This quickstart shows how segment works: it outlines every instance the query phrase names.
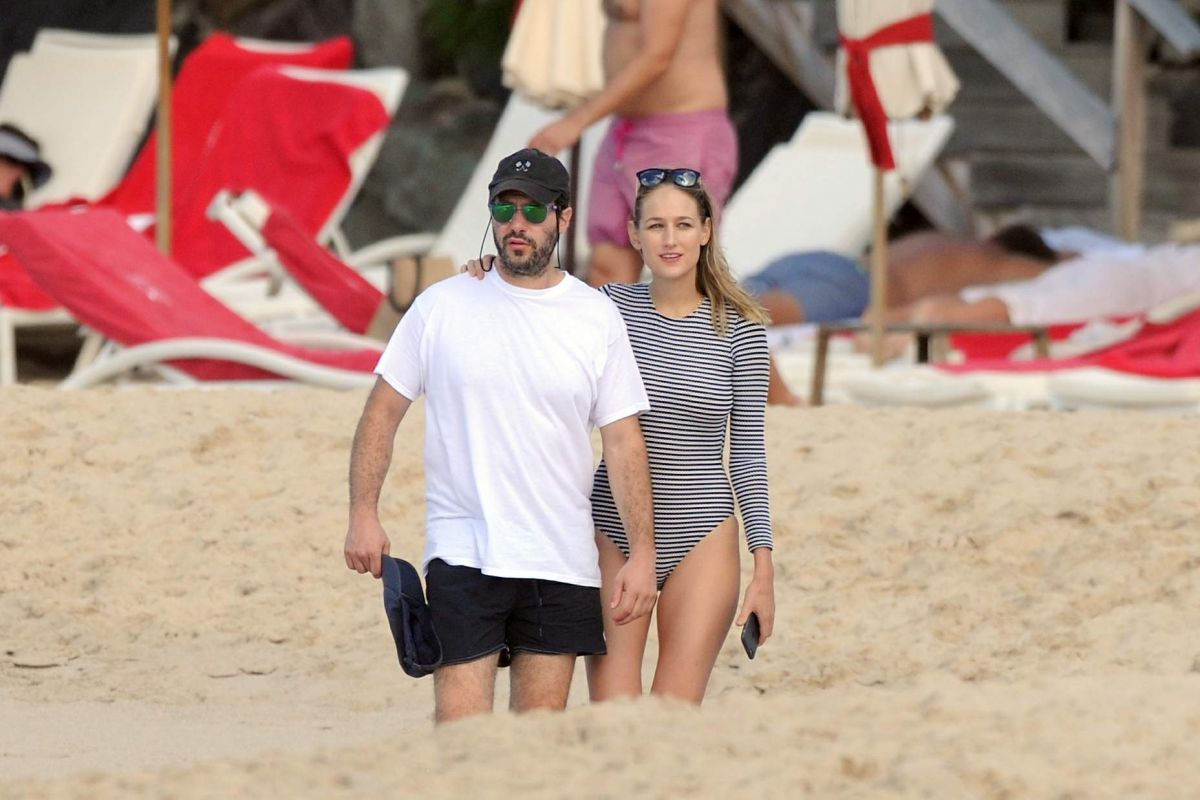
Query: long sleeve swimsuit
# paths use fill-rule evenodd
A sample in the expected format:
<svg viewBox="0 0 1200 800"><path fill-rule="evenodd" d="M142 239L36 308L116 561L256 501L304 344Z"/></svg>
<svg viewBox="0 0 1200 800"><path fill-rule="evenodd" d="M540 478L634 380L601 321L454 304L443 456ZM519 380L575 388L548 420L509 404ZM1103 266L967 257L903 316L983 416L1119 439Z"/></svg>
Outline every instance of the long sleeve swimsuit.
<svg viewBox="0 0 1200 800"><path fill-rule="evenodd" d="M659 589L687 554L714 529L734 513L735 496L742 515L749 550L773 546L768 495L764 423L770 361L764 327L730 311L727 335L719 336L713 327L710 302L706 297L694 312L680 320L665 316L656 311L647 285L610 284L602 290L616 303L627 326L634 354L652 407L639 417L649 456L653 495L655 540ZM606 463L601 462L594 479L592 501L594 523L628 556L629 547L611 491ZM730 438L728 472L724 463L726 429Z"/></svg>

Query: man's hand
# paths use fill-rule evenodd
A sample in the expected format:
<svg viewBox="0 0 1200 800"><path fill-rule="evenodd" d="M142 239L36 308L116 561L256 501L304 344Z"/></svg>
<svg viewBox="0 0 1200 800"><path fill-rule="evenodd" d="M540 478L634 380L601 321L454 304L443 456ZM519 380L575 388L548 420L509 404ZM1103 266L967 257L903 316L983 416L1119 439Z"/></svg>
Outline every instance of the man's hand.
<svg viewBox="0 0 1200 800"><path fill-rule="evenodd" d="M555 155L568 149L578 142L582 134L582 129L568 118L563 118L541 129L529 142L529 146L550 155Z"/></svg>
<svg viewBox="0 0 1200 800"><path fill-rule="evenodd" d="M345 560L348 567L360 573L370 572L374 578L380 578L382 573L382 556L390 553L390 541L378 519L373 515L362 514L357 516L352 516L345 542L344 551Z"/></svg>
<svg viewBox="0 0 1200 800"><path fill-rule="evenodd" d="M650 613L654 607L657 597L655 565L653 555L633 554L616 574L614 591L610 604L614 623L624 625Z"/></svg>

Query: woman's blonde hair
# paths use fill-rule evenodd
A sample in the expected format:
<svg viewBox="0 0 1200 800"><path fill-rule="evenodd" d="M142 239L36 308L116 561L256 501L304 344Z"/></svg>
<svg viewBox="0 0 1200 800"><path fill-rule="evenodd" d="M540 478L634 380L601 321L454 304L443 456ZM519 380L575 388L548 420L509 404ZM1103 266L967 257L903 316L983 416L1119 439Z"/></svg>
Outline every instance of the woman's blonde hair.
<svg viewBox="0 0 1200 800"><path fill-rule="evenodd" d="M685 193L696 202L702 220L708 220L711 228L708 243L701 246L696 275L696 287L700 294L708 298L711 306L713 327L719 336L728 334L729 322L729 312L731 308L747 320L764 325L768 323L768 314L759 303L741 287L732 274L727 261L718 243L712 201L704 185L699 182L692 186L680 186L668 180L655 186L649 187L639 184L634 203L633 220L635 227L640 225L644 198L661 187L670 187Z"/></svg>

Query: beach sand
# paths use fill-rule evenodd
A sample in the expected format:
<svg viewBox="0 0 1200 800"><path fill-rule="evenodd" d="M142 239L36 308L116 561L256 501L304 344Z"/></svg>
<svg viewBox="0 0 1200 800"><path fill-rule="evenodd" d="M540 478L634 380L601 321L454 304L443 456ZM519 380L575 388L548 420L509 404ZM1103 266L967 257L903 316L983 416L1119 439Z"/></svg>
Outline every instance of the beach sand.
<svg viewBox="0 0 1200 800"><path fill-rule="evenodd" d="M19 387L0 395L0 797L468 796L607 797L1192 797L1200 788L1200 430L1195 417L1106 413L1002 413L968 410L772 409L768 419L771 495L775 519L778 618L776 636L749 662L730 633L701 709L648 699L589 707L580 668L566 714L496 715L432 729L432 682L403 676L384 622L378 582L346 570L342 557L348 448L364 395L304 390L103 390L74 393ZM381 510L397 555L419 559L423 512L420 405L402 427Z"/></svg>

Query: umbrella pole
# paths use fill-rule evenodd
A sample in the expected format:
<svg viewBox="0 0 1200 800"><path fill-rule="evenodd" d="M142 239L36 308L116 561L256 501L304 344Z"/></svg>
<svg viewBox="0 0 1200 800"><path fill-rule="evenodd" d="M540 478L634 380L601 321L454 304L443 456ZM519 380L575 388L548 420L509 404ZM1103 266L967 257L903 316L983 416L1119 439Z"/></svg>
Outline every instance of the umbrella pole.
<svg viewBox="0 0 1200 800"><path fill-rule="evenodd" d="M172 192L171 177L171 90L172 86L170 40L171 36L171 0L157 0L158 63L159 67L159 94L157 124L156 165L156 243L161 252L170 256L171 248L171 196Z"/></svg>
<svg viewBox="0 0 1200 800"><path fill-rule="evenodd" d="M570 182L570 203L576 218L575 222L569 229L566 241L566 271L572 275L576 274L577 239L579 227L583 221L578 216L578 178L580 174L581 149L582 143L576 142L570 150L569 160Z"/></svg>
<svg viewBox="0 0 1200 800"><path fill-rule="evenodd" d="M884 204L884 171L877 167L874 169L873 194L874 205L873 212L874 229L870 268L870 341L872 364L876 367L882 365L884 358L885 315L887 291L887 252L886 219Z"/></svg>

